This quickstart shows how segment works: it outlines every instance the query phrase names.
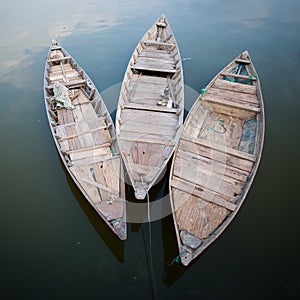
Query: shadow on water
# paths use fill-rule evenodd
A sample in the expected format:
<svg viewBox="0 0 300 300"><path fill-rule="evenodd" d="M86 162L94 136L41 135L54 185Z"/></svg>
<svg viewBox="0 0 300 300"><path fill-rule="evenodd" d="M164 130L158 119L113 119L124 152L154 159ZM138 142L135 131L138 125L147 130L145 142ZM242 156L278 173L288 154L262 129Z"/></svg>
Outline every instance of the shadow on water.
<svg viewBox="0 0 300 300"><path fill-rule="evenodd" d="M160 211L158 215L157 207L160 207L163 202L165 201L164 198L166 196L166 192L168 185L168 168L159 179L157 183L151 188L148 194L150 203L150 215L148 216L148 203L147 197L143 200L137 200L134 195L134 191L131 185L126 185L126 198L128 202L127 209L127 218L130 224L130 227L133 232L138 232L143 224L148 222L148 217L150 217L150 220L153 221L160 219ZM158 206L155 204L159 202Z"/></svg>
<svg viewBox="0 0 300 300"><path fill-rule="evenodd" d="M97 233L100 237L105 243L110 250L112 254L116 257L119 262L124 262L124 242L119 239L110 229L107 225L93 208L78 188L74 182L71 177L67 172L62 162L61 161L61 165L65 173L68 184L77 201L85 214Z"/></svg>
<svg viewBox="0 0 300 300"><path fill-rule="evenodd" d="M164 255L163 278L163 282L169 287L173 285L173 284L189 269L181 265L180 261L177 260L178 256L178 249L175 229L173 219L172 213L164 218L161 220L162 235L163 249ZM171 209L170 202L165 200L164 205L167 207L163 208L167 210Z"/></svg>
<svg viewBox="0 0 300 300"><path fill-rule="evenodd" d="M152 237L154 245L161 244L157 239L162 239L163 256L158 249L149 249L149 243L148 239L149 229L149 225L141 223L130 222L131 231L135 233L141 233L146 255L148 262L148 274L150 281L153 280L150 268L152 264L151 260L154 259L155 263L160 265L161 275L163 282L169 287L173 285L188 269L188 268L182 266L181 263L171 263L178 254L178 250L172 214L170 214L171 210L169 195L169 174L172 158L167 166L166 170L160 181L150 189L149 193L150 205L151 205L150 212L152 232ZM128 185L126 193L127 200L131 203L144 204L138 213L140 214L139 218L143 219L146 224L148 219L147 200L136 200L134 196L134 192L132 187ZM129 215L133 221L134 217L133 214L137 213L137 209L127 210L127 215ZM157 229L157 224L162 230L162 235L158 234ZM156 207L155 206L156 202L160 202ZM157 211L159 207L160 215ZM158 269L157 264L154 269Z"/></svg>

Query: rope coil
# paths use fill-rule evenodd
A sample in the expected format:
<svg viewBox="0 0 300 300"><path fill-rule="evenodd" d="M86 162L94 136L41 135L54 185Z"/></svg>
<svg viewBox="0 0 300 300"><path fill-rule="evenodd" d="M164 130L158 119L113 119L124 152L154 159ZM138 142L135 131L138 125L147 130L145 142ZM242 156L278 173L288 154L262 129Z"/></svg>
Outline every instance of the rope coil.
<svg viewBox="0 0 300 300"><path fill-rule="evenodd" d="M222 127L223 131L219 131L214 128L210 126L207 127L207 130L210 130L220 134L225 134L227 130L224 125L224 120L222 119L218 119L220 120L213 120L220 123L218 124Z"/></svg>

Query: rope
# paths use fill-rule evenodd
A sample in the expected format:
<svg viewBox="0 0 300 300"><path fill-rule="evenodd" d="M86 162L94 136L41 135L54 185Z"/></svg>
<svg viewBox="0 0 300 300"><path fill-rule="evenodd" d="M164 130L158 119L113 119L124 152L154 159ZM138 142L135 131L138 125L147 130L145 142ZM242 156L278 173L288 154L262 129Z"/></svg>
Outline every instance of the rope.
<svg viewBox="0 0 300 300"><path fill-rule="evenodd" d="M174 263L179 264L180 260L180 256L179 255L175 257L170 263L166 263L165 266L168 267L172 266Z"/></svg>
<svg viewBox="0 0 300 300"><path fill-rule="evenodd" d="M214 128L209 126L208 128L207 126L207 130L211 130L215 132L220 134L224 134L227 130L224 125L224 120L220 119L218 120L213 120L220 123L219 124L223 129L223 131L219 131Z"/></svg>
<svg viewBox="0 0 300 300"><path fill-rule="evenodd" d="M152 253L152 236L151 223L150 204L150 199L149 194L144 184L143 178L141 174L141 181L144 188L146 192L147 198L147 215L148 219L149 239L149 250L148 261L149 277L151 285L152 297L153 299L157 299L157 292L156 285L155 281L153 268Z"/></svg>
<svg viewBox="0 0 300 300"><path fill-rule="evenodd" d="M110 149L112 154L113 157L115 154L114 149L115 148L111 145Z"/></svg>
<svg viewBox="0 0 300 300"><path fill-rule="evenodd" d="M174 258L170 263L166 263L165 266L168 267L169 267L176 263L177 264L181 263L180 262L180 256L186 252L183 250L179 253L179 255Z"/></svg>

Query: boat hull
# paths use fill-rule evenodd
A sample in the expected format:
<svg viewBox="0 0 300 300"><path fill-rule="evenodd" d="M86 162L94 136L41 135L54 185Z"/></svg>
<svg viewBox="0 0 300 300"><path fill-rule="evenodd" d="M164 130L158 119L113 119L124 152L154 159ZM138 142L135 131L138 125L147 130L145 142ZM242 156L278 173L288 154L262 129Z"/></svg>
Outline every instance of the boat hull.
<svg viewBox="0 0 300 300"><path fill-rule="evenodd" d="M182 65L180 54L176 40L166 17L162 15L145 34L139 42L132 55L125 73L121 89L116 116L116 129L118 140L126 170L137 199L144 199L150 188L158 181L172 154L178 141L180 131L183 122L184 104L184 89Z"/></svg>
<svg viewBox="0 0 300 300"><path fill-rule="evenodd" d="M170 198L180 257L183 265L187 265L208 247L225 229L233 219L241 207L252 184L260 162L263 146L265 121L264 120L264 107L259 79L248 52L245 51L224 68L221 72L215 76L195 102L185 121L179 143L174 155L171 168L169 185L170 189Z"/></svg>
<svg viewBox="0 0 300 300"><path fill-rule="evenodd" d="M125 186L123 167L115 134L115 129L111 117L99 92L84 70L80 67L71 55L54 40L50 47L46 62L44 76L44 95L46 111L51 131L57 150L66 169L76 185L91 205L115 234L122 240L126 239L127 234L126 215Z"/></svg>

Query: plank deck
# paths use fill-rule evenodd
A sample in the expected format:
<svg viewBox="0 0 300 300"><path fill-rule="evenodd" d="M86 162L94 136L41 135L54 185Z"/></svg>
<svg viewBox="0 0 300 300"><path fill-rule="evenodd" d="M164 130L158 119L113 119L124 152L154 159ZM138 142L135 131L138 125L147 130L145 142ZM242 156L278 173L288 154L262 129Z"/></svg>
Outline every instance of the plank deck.
<svg viewBox="0 0 300 300"><path fill-rule="evenodd" d="M225 208L231 211L233 211L236 209L236 205L230 202L221 196L216 193L213 193L207 189L198 185L193 184L180 178L174 176L169 184L173 187L177 188L177 189L187 193L198 197L207 202L213 203L217 205Z"/></svg>
<svg viewBox="0 0 300 300"><path fill-rule="evenodd" d="M219 79L215 79L217 80L213 83L212 87L227 90L242 93L250 94L255 95L257 94L256 87L252 85L240 84L241 83L232 82L225 80Z"/></svg>
<svg viewBox="0 0 300 300"><path fill-rule="evenodd" d="M174 108L170 108L162 106L156 105L154 106L153 104L152 106L143 104L133 103L127 103L121 106L124 108L140 110L149 111L153 111L167 113L175 113L175 115L178 111L178 109Z"/></svg>
<svg viewBox="0 0 300 300"><path fill-rule="evenodd" d="M87 74L79 67L75 61L62 47L58 47L55 41L50 48L48 57L56 57L46 61L44 80L44 87L45 103L51 129L60 156L64 165L77 186L94 209L116 235L122 240L127 238L125 188L125 183L120 154L118 145L115 139L116 135L113 123L101 96ZM67 87L74 109L54 109L51 100L53 94L53 84L58 81Z"/></svg>
<svg viewBox="0 0 300 300"><path fill-rule="evenodd" d="M132 67L134 70L147 71L158 72L165 73L169 73L173 74L176 73L176 69L174 68L172 68L163 64L159 64L141 63L137 63Z"/></svg>
<svg viewBox="0 0 300 300"><path fill-rule="evenodd" d="M116 131L120 146L120 151L137 199L144 199L146 195L166 166L176 146L179 136L179 131L183 122L184 90L182 66L179 50L174 36L165 16L161 16L159 20L146 32L134 50L127 67L121 88L116 117ZM144 174L145 178L141 179L140 174ZM172 100L171 104L167 105L168 100Z"/></svg>
<svg viewBox="0 0 300 300"><path fill-rule="evenodd" d="M253 181L261 157L264 134L264 111L259 80L247 50L241 55L226 66L208 85L204 92L198 98L189 113L180 136L178 146L174 154L169 178L170 198L180 258L183 265L187 265L208 247L220 235L233 219L244 201ZM244 79L245 83L233 82L221 79L225 76Z"/></svg>

